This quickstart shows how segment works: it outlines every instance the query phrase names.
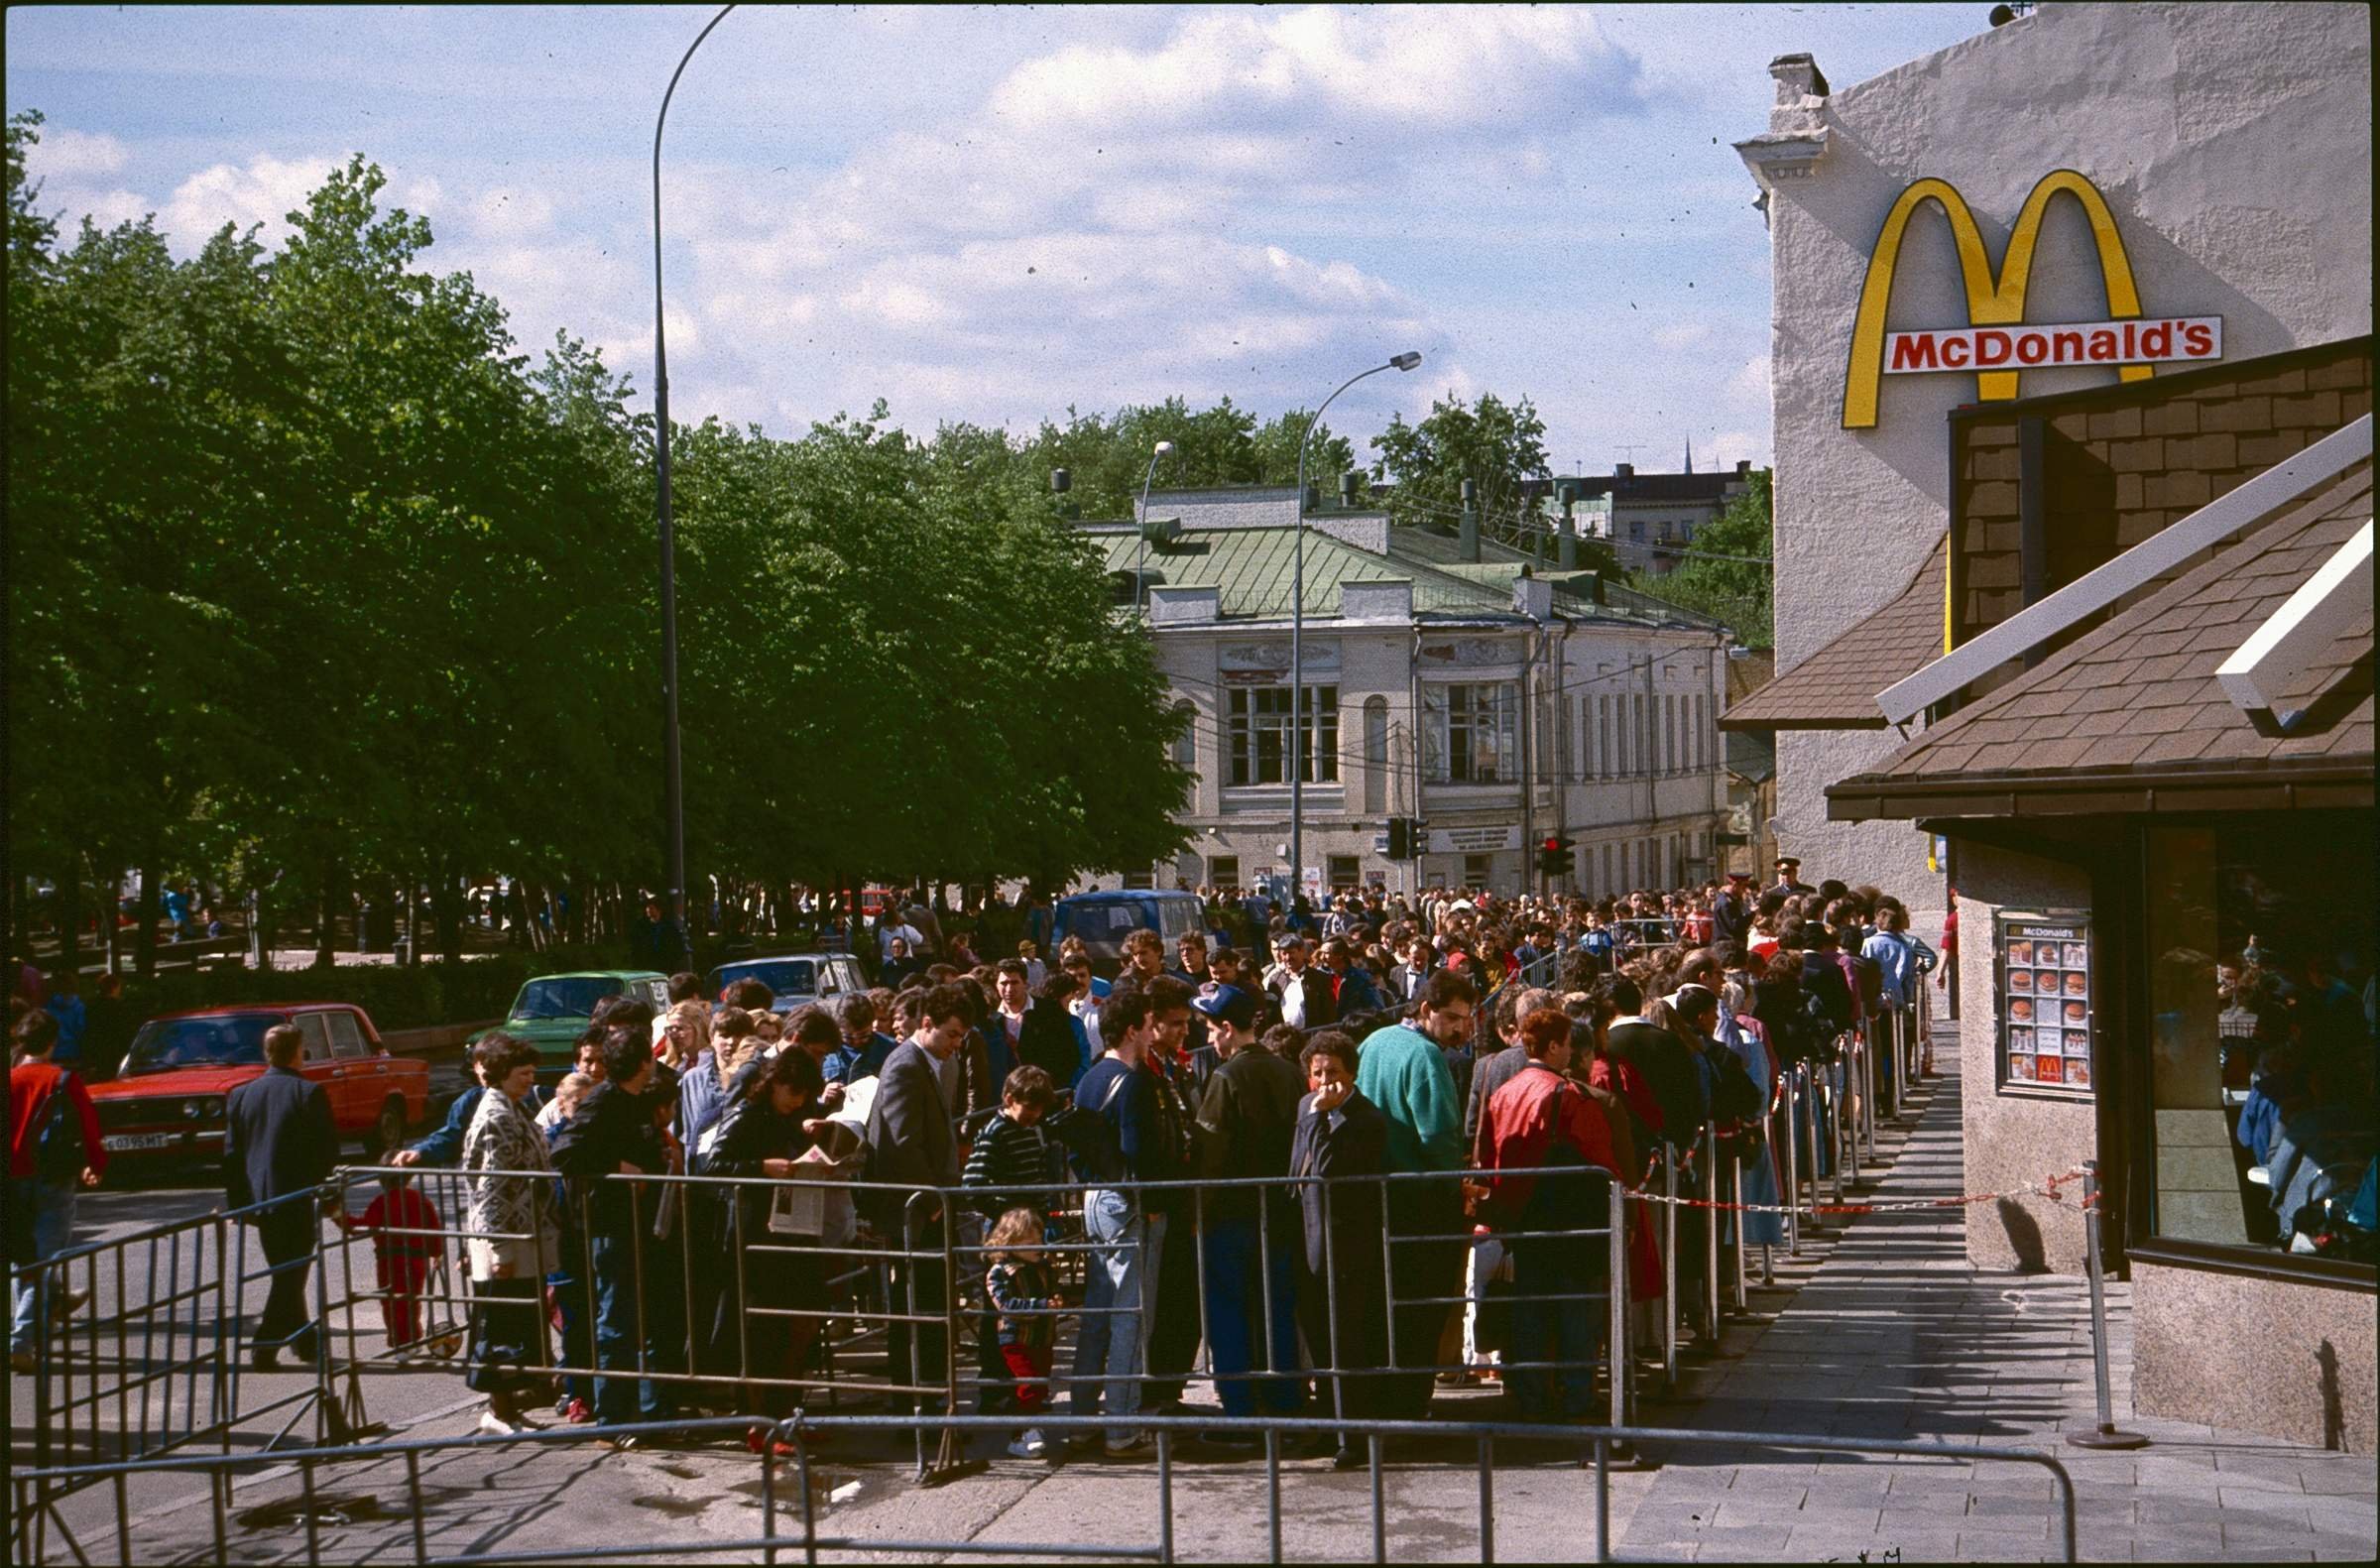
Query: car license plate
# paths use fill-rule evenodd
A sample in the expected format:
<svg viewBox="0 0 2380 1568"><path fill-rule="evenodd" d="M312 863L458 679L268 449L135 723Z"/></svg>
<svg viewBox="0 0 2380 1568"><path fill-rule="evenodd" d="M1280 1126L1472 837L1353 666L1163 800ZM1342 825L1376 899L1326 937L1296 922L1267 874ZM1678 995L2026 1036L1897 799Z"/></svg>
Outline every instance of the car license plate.
<svg viewBox="0 0 2380 1568"><path fill-rule="evenodd" d="M176 1136L169 1133L153 1133L149 1134L121 1134L104 1136L101 1141L104 1148L110 1151L121 1151L164 1148L174 1146Z"/></svg>

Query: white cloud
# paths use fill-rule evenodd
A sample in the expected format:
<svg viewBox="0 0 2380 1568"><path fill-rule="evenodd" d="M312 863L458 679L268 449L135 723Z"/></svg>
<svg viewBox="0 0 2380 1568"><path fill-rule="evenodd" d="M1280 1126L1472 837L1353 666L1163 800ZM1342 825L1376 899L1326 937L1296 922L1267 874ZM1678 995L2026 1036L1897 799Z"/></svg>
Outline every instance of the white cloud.
<svg viewBox="0 0 2380 1568"><path fill-rule="evenodd" d="M57 177L72 180L117 173L129 162L129 151L119 139L109 134L84 132L72 129L44 127L38 131L39 142L29 157L30 172L37 178Z"/></svg>
<svg viewBox="0 0 2380 1568"><path fill-rule="evenodd" d="M99 189L58 184L45 181L36 205L41 212L60 217L62 239L70 244L75 230L86 215L101 229L109 229L123 223L137 222L152 210L152 204L136 192L119 188Z"/></svg>
<svg viewBox="0 0 2380 1568"><path fill-rule="evenodd" d="M342 155L285 160L260 152L243 167L221 162L182 181L159 213L160 224L180 251L194 251L227 222L244 233L251 225L262 225L260 240L269 247L279 245L289 234L287 214L303 206L307 196L347 160Z"/></svg>
<svg viewBox="0 0 2380 1568"><path fill-rule="evenodd" d="M1707 340L1712 330L1706 321L1682 321L1657 328L1651 333L1655 343L1666 349L1679 349Z"/></svg>
<svg viewBox="0 0 2380 1568"><path fill-rule="evenodd" d="M1763 406L1769 402L1771 394L1771 355L1761 354L1745 360L1727 384L1728 395L1733 398L1754 401Z"/></svg>

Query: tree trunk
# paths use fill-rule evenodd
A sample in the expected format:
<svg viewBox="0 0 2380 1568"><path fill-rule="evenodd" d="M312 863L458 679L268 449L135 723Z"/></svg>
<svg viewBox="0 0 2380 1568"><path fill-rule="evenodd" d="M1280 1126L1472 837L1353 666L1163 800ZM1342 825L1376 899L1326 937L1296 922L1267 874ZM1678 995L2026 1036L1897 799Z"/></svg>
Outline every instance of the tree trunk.
<svg viewBox="0 0 2380 1568"><path fill-rule="evenodd" d="M122 929L114 917L114 890L120 889L124 873L116 869L107 885L111 891L107 918L101 921L95 934L97 944L101 951L106 972L112 975L122 973Z"/></svg>
<svg viewBox="0 0 2380 1568"><path fill-rule="evenodd" d="M155 976L157 961L157 926L161 916L162 857L153 846L141 869L142 889L138 905L138 921L135 950L137 973L144 981Z"/></svg>
<svg viewBox="0 0 2380 1568"><path fill-rule="evenodd" d="M338 869L335 856L325 855L322 860L319 907L319 922L316 935L314 966L329 969L335 962L338 904Z"/></svg>
<svg viewBox="0 0 2380 1568"><path fill-rule="evenodd" d="M460 965L462 943L461 897L450 867L441 861L433 894L433 913L438 929L439 947L442 960L449 965Z"/></svg>
<svg viewBox="0 0 2380 1568"><path fill-rule="evenodd" d="M57 967L72 972L79 972L81 956L82 885L82 855L73 852L58 881L57 907L60 938L60 948Z"/></svg>

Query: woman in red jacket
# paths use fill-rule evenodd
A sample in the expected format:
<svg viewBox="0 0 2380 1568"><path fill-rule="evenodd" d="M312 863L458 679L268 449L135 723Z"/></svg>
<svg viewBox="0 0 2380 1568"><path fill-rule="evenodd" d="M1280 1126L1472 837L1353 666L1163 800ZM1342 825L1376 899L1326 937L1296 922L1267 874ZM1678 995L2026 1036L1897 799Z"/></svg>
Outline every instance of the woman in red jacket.
<svg viewBox="0 0 2380 1568"><path fill-rule="evenodd" d="M9 1261L14 1270L9 1356L14 1372L34 1373L54 1302L59 1312L71 1312L88 1300L88 1290L65 1289L62 1275L33 1266L69 1246L77 1187L97 1186L106 1163L95 1109L79 1076L50 1060L58 1038L58 1021L45 1010L26 1013L13 1030L18 1053L9 1078L11 1145L7 1197Z"/></svg>

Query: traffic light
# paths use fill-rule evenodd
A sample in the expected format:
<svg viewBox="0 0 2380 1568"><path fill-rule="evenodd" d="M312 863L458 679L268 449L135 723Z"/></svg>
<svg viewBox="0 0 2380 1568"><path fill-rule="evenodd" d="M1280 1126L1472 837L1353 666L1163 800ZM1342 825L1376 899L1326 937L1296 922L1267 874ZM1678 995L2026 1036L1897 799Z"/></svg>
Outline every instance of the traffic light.
<svg viewBox="0 0 2380 1568"><path fill-rule="evenodd" d="M1413 819L1394 817L1387 821L1387 857L1393 861L1405 861L1417 856L1420 823Z"/></svg>
<svg viewBox="0 0 2380 1568"><path fill-rule="evenodd" d="M1541 844L1538 857L1538 869L1541 875L1548 877L1567 877L1572 873L1576 839L1549 835Z"/></svg>

